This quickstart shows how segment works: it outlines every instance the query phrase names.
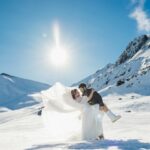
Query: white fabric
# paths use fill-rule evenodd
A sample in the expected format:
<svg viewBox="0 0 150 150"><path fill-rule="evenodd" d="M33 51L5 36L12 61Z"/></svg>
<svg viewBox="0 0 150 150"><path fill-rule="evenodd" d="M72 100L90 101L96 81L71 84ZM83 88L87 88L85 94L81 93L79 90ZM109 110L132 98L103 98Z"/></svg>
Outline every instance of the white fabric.
<svg viewBox="0 0 150 150"><path fill-rule="evenodd" d="M62 84L58 83L57 83L49 89L45 91L42 92L42 97L44 104L45 107L42 114L47 133L49 134L50 138L55 139L74 139L78 140L82 139L86 140L91 139L95 139L100 135L103 133L102 124L102 119L103 113L99 111L99 105L89 105L87 102L87 97L84 97L77 102L77 101L73 100L71 94L71 89L73 88L63 86ZM82 119L79 119L79 115L80 117Z"/></svg>
<svg viewBox="0 0 150 150"><path fill-rule="evenodd" d="M99 106L98 104L94 105L89 105L87 102L87 97L84 96L81 102L83 106L82 107L82 139L89 140L96 139L98 136L103 134L103 130L102 123L103 113L99 111Z"/></svg>

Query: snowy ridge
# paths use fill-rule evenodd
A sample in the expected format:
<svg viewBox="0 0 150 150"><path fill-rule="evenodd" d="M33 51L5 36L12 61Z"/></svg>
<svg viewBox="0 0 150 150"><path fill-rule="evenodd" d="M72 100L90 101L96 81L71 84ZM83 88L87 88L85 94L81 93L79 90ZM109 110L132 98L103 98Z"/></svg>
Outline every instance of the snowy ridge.
<svg viewBox="0 0 150 150"><path fill-rule="evenodd" d="M99 91L104 95L115 93L122 94L133 93L131 92L136 93L142 95L150 95L150 86L149 88L150 82L149 78L150 76L150 37L145 35L144 35L137 38L131 42L130 43L125 50L118 59L115 64L109 64L105 67L97 71L93 74L73 85L77 85L83 82L94 88Z"/></svg>
<svg viewBox="0 0 150 150"><path fill-rule="evenodd" d="M38 82L25 79L24 79L17 77L9 75L5 73L2 73L0 76L0 105L1 107L5 107L9 109L18 109L23 107L30 106L39 102L41 100L38 98L38 94L35 94L43 90L47 89L51 86L50 85Z"/></svg>
<svg viewBox="0 0 150 150"><path fill-rule="evenodd" d="M146 42L147 42L149 38L147 35L144 35L140 36L136 38L128 44L127 48L126 48L119 58L116 63L116 65L119 65L123 63L134 56L140 49L144 47ZM148 47L149 49L149 46Z"/></svg>

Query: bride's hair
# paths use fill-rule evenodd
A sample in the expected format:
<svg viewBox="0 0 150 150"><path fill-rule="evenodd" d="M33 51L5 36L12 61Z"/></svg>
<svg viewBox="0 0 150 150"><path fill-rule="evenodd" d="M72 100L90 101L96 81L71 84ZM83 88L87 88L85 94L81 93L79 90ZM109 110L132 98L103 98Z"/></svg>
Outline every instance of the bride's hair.
<svg viewBox="0 0 150 150"><path fill-rule="evenodd" d="M73 99L75 99L75 95L77 91L77 89L73 89L72 91L71 89L71 94Z"/></svg>

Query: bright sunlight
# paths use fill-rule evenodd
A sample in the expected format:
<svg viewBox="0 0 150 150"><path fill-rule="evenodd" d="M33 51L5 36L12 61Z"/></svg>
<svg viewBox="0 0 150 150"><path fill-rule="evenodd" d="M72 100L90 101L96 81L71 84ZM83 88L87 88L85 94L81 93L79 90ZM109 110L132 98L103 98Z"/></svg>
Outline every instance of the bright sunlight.
<svg viewBox="0 0 150 150"><path fill-rule="evenodd" d="M63 47L60 43L60 31L59 24L57 23L55 23L53 27L53 32L54 36L55 44L50 53L50 60L52 64L53 65L57 67L61 67L67 65L69 55L68 57L68 53L66 49L64 48Z"/></svg>

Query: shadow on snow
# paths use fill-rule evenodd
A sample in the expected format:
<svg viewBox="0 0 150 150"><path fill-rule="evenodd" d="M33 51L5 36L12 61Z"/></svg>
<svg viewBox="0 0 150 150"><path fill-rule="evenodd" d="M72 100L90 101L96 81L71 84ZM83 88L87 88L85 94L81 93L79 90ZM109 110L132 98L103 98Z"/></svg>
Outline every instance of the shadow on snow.
<svg viewBox="0 0 150 150"><path fill-rule="evenodd" d="M145 143L140 141L136 139L133 139L129 140L112 140L96 141L87 141L80 143L72 144L68 144L67 146L67 143L53 144L34 145L33 146L32 148L28 148L24 150L37 150L51 148L59 148L76 149L106 149L111 147L115 147L122 150L137 150L142 148L145 149L150 149L150 143Z"/></svg>

